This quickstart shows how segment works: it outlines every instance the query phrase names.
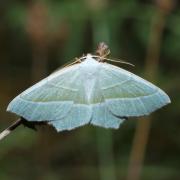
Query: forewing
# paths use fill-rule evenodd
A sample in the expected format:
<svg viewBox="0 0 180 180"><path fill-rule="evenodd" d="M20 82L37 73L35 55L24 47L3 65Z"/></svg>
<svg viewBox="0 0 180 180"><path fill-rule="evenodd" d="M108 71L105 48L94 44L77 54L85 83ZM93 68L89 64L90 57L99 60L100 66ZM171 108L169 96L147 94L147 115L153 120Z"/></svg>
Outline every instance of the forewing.
<svg viewBox="0 0 180 180"><path fill-rule="evenodd" d="M83 75L80 73L78 64L64 69L52 74L47 78L41 81L35 85L25 91L14 99L8 106L7 110L15 113L21 116L30 121L47 121L51 124L55 126L56 129L61 130L67 129L71 129L80 125L88 123L90 119L90 115L91 111L87 106L81 106L78 104L84 104L86 103L84 87L82 82ZM76 122L76 124L72 121L70 126L68 128L68 123L66 123L70 121L70 115ZM64 121L65 125L61 128L59 128L58 122ZM80 115L82 111L83 112L83 116ZM50 121L55 121L54 123ZM59 124L63 124L62 122Z"/></svg>
<svg viewBox="0 0 180 180"><path fill-rule="evenodd" d="M146 115L167 104L171 102L168 96L160 89L154 85L147 81L127 71L112 65L104 63L101 70L100 77L102 77L101 84L101 88L105 101L106 104L108 108L114 115L122 117L141 116Z"/></svg>

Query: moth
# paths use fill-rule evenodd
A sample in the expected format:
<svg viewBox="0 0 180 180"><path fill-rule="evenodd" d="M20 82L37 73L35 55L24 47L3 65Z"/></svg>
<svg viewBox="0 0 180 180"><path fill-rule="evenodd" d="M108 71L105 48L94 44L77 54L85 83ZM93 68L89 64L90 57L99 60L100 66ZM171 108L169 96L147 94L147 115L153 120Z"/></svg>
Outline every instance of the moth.
<svg viewBox="0 0 180 180"><path fill-rule="evenodd" d="M170 99L166 93L158 87L136 75L117 66L107 63L107 56L110 52L106 44L101 43L96 53L97 55L88 54L79 58L73 63L57 71L33 86L23 92L12 100L8 106L7 111L17 114L28 122L45 122L50 125L51 125L58 131L69 130L88 124L90 124L107 128L113 128L117 129L124 120L130 117L138 117L148 115L152 112L170 103Z"/></svg>

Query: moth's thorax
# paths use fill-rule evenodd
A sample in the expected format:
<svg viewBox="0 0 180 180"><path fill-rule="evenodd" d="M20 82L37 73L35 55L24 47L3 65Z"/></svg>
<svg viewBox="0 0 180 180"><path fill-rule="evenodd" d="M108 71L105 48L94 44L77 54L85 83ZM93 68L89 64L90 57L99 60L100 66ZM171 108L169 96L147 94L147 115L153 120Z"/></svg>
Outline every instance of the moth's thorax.
<svg viewBox="0 0 180 180"><path fill-rule="evenodd" d="M100 63L94 58L93 58L91 54L88 54L82 63L80 64L81 70L88 74L93 74L97 72L100 65Z"/></svg>
<svg viewBox="0 0 180 180"><path fill-rule="evenodd" d="M99 62L94 58L93 57L91 54L88 54L84 60L81 64L83 66L95 66L99 64Z"/></svg>
<svg viewBox="0 0 180 180"><path fill-rule="evenodd" d="M88 104L89 103L91 103L92 96L94 92L98 74L100 65L102 64L100 63L89 54L90 55L87 55L86 59L80 64L81 70L82 72L83 70L84 80L84 86L86 94Z"/></svg>

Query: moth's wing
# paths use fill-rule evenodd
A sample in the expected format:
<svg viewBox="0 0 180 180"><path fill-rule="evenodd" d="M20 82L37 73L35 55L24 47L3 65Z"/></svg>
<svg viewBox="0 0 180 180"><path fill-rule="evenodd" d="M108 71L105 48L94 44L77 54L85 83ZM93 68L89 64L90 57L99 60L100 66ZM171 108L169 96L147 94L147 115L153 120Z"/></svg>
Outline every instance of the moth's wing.
<svg viewBox="0 0 180 180"><path fill-rule="evenodd" d="M124 117L132 117L132 116L136 117L140 116L147 115L156 110L171 102L167 94L157 87L151 83L125 70L109 64L103 63L100 73L100 79L101 77L100 85L105 101L107 107L115 116Z"/></svg>
<svg viewBox="0 0 180 180"><path fill-rule="evenodd" d="M120 124L126 119L123 117L118 117L113 114L112 113L108 108L106 104L106 103L102 102L104 103L101 103L93 105L93 113L91 121L91 124L98 126L104 127L107 128L115 128L115 129L119 128Z"/></svg>
<svg viewBox="0 0 180 180"><path fill-rule="evenodd" d="M89 123L90 119L91 119L92 113L90 106L83 104L77 104L72 107L71 111L69 111L67 115L62 118L58 120L49 121L48 123L54 126L57 130L57 131L70 130L75 128L78 127L82 126Z"/></svg>
<svg viewBox="0 0 180 180"><path fill-rule="evenodd" d="M68 129L72 129L81 125L83 125L89 122L91 117L91 109L86 105L78 105L81 104L85 104L85 92L82 83L82 77L83 77L80 73L78 64L61 70L54 73L25 91L15 98L9 105L7 109L9 111L17 114L21 116L30 121L48 121L48 123L53 125L58 131Z"/></svg>
<svg viewBox="0 0 180 180"><path fill-rule="evenodd" d="M124 118L120 117L116 117L108 108L103 95L103 91L102 91L100 82L101 82L103 78L100 73L101 71L101 69L97 72L96 77L96 82L94 85L93 94L92 92L91 99L92 113L92 117L90 123L94 125L103 127L108 128L113 128L117 129L124 120Z"/></svg>

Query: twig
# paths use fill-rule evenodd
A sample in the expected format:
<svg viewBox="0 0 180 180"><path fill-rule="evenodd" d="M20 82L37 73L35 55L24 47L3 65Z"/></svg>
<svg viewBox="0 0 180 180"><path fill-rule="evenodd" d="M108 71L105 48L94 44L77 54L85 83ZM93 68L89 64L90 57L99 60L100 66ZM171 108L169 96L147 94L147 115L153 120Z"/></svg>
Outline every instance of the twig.
<svg viewBox="0 0 180 180"><path fill-rule="evenodd" d="M16 121L6 129L0 133L0 141L6 137L8 135L15 129L20 125L24 122L23 121L22 118L20 118Z"/></svg>
<svg viewBox="0 0 180 180"><path fill-rule="evenodd" d="M153 16L150 33L150 37L149 44L147 49L146 62L145 69L146 67L145 73L149 80L154 81L156 80L156 76L157 76L160 57L160 53L162 38L165 26L167 16L169 12L167 10L169 9L161 9L161 7L158 7L156 16ZM146 147L147 145L150 132L152 117L153 116L145 118L147 119L143 118L139 119L134 137L133 144L130 157L130 161L129 166L127 180L140 180L143 166L144 158L145 160ZM163 3L165 1L159 1ZM171 1L169 0L169 4Z"/></svg>

